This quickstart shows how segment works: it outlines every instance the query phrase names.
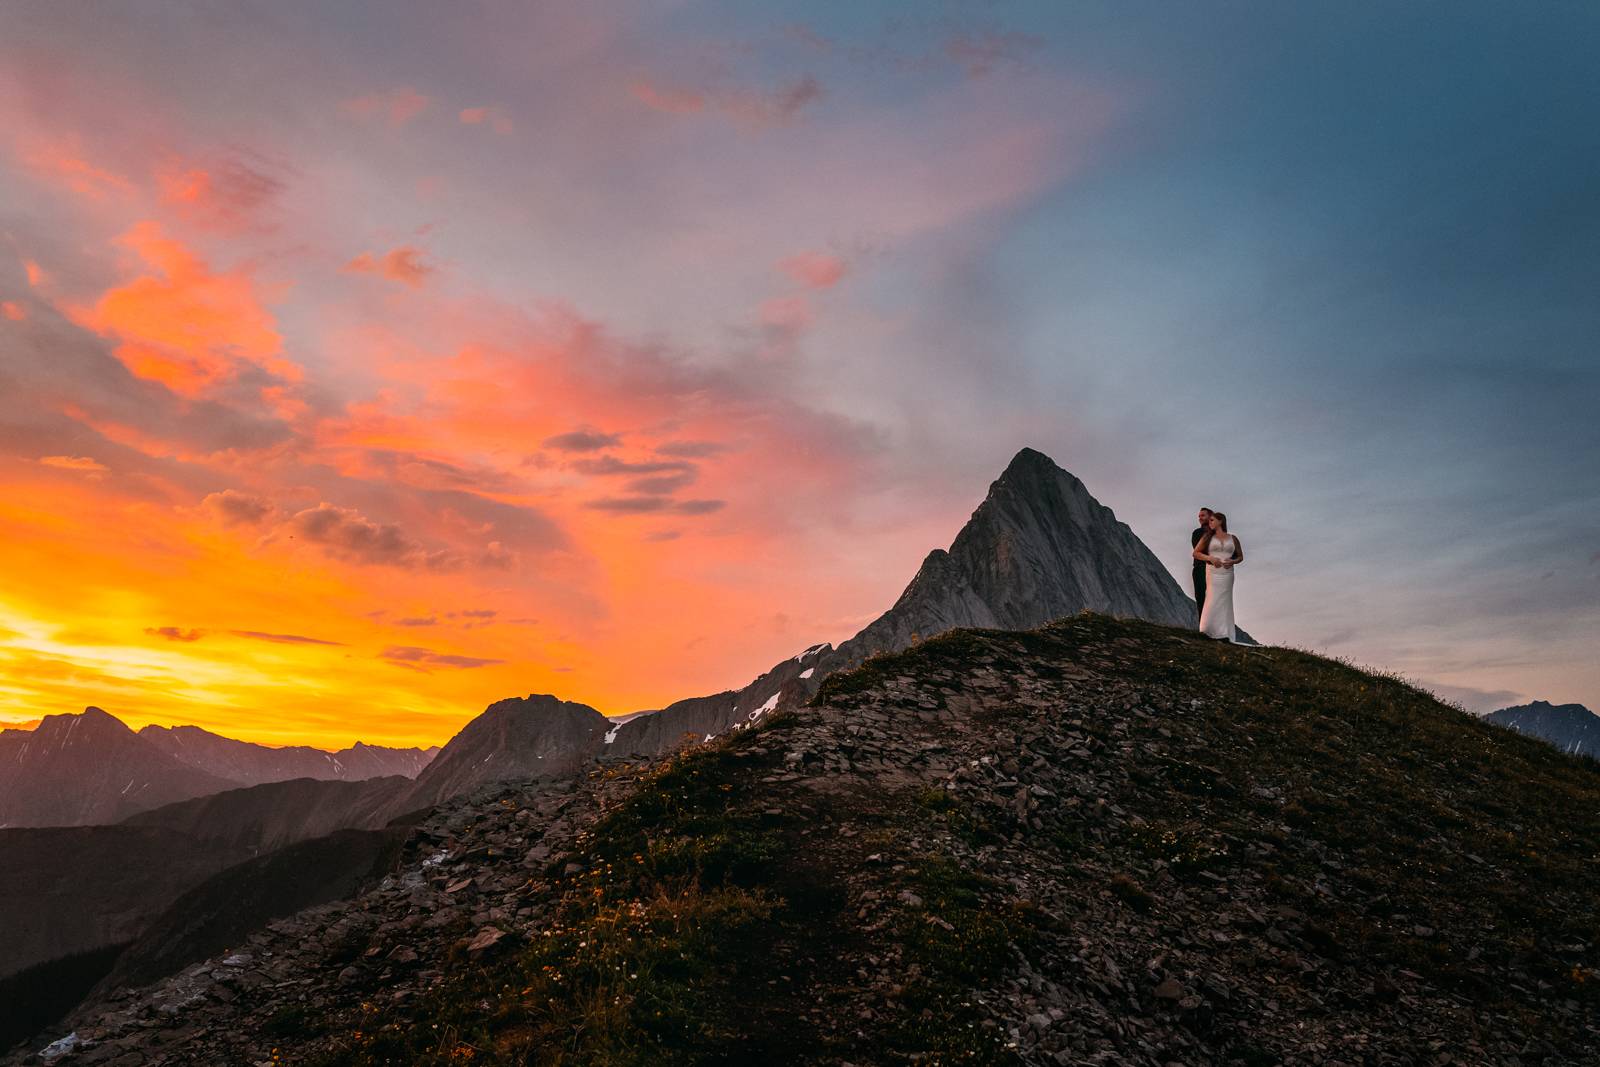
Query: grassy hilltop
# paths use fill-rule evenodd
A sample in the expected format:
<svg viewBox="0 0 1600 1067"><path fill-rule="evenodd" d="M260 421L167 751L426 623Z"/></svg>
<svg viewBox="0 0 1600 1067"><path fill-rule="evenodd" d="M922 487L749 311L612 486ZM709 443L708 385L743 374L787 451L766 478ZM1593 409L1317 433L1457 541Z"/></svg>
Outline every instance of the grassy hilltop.
<svg viewBox="0 0 1600 1067"><path fill-rule="evenodd" d="M1600 847L1600 768L1453 710L1408 685L1301 652L1219 645L1164 627L1083 614L1031 632L957 631L829 679L811 707L677 757L604 814L550 870L548 924L490 958L472 963L460 948L449 978L421 1001L396 1010L369 1003L352 1030L323 1045L326 1062L699 1063L703 1062L1534 1063L1596 1061L1600 911L1592 880Z"/></svg>

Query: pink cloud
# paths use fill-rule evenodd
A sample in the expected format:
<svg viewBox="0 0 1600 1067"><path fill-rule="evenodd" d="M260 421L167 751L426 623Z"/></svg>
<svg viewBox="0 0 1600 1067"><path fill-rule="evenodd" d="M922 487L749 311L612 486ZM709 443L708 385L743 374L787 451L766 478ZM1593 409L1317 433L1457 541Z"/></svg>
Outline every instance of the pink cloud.
<svg viewBox="0 0 1600 1067"><path fill-rule="evenodd" d="M460 110L458 117L462 123L470 125L487 125L498 134L510 134L515 128L513 120L500 109L492 107L474 107Z"/></svg>
<svg viewBox="0 0 1600 1067"><path fill-rule="evenodd" d="M413 246L403 246L378 256L368 253L362 253L347 263L344 269L348 272L371 274L414 287L419 287L436 269L423 263L421 251Z"/></svg>
<svg viewBox="0 0 1600 1067"><path fill-rule="evenodd" d="M23 164L41 177L59 184L80 196L93 200L103 200L113 194L131 194L135 188L127 178L88 160L74 136L43 136L26 138L21 153Z"/></svg>
<svg viewBox="0 0 1600 1067"><path fill-rule="evenodd" d="M402 127L426 111L431 103L430 98L413 89L403 87L391 90L372 93L342 101L341 106L345 113L359 119L381 119L393 127Z"/></svg>
<svg viewBox="0 0 1600 1067"><path fill-rule="evenodd" d="M21 305L12 301L0 302L0 314L10 321L24 321L27 316L26 309Z"/></svg>
<svg viewBox="0 0 1600 1067"><path fill-rule="evenodd" d="M813 76L807 75L792 83L769 90L728 87L694 89L658 85L642 80L633 82L629 88L635 98L651 109L669 114L683 115L714 111L748 126L775 126L787 124L797 118L801 111L824 95L821 85Z"/></svg>
<svg viewBox="0 0 1600 1067"><path fill-rule="evenodd" d="M644 81L636 81L630 85L630 92L642 103L653 110L671 114L695 114L705 109L706 95L695 91L655 85Z"/></svg>
<svg viewBox="0 0 1600 1067"><path fill-rule="evenodd" d="M266 210L285 190L286 182L278 173L284 168L255 155L236 153L207 165L194 162L170 162L157 171L157 185L162 201L190 223L202 228L232 233L254 228L264 228L263 216Z"/></svg>
<svg viewBox="0 0 1600 1067"><path fill-rule="evenodd" d="M778 269L800 284L817 289L827 289L838 283L846 273L846 264L842 258L830 254L806 251L777 262Z"/></svg>

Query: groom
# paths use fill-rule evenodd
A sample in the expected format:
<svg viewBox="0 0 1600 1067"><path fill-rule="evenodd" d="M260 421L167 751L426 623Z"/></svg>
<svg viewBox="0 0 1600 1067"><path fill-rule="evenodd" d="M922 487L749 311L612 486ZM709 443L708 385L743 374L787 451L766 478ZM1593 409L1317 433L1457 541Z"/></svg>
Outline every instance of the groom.
<svg viewBox="0 0 1600 1067"><path fill-rule="evenodd" d="M1207 584L1207 564L1200 560L1194 560L1192 570L1192 575L1197 613L1203 611ZM1197 546L1205 533L1209 530L1213 512L1211 508L1201 507L1197 515L1198 527L1191 533L1191 548ZM1235 557L1239 557L1240 553L1236 548Z"/></svg>
<svg viewBox="0 0 1600 1067"><path fill-rule="evenodd" d="M1194 571L1195 587L1195 611L1205 611L1205 562L1195 559ZM1202 507L1199 514L1195 516L1195 522L1201 523L1189 537L1189 546L1191 550L1200 543L1200 537L1205 536L1205 531L1211 529L1211 507Z"/></svg>

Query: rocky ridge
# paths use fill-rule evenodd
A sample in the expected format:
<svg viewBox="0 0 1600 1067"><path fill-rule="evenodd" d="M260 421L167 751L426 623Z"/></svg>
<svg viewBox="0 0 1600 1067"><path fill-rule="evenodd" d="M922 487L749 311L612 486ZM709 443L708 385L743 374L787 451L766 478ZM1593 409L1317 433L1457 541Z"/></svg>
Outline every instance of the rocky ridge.
<svg viewBox="0 0 1600 1067"><path fill-rule="evenodd" d="M123 991L78 1013L69 1032L3 1062L142 1064L526 1062L527 1058L653 1062L1151 1064L1581 1064L1600 1056L1600 910L1583 877L1600 842L1600 771L1533 741L1479 723L1408 686L1300 653L1215 646L1181 630L1083 615L1032 632L958 631L830 679L814 702L665 761L606 760L579 778L506 784L444 804L414 830L393 873L360 896L278 921L219 956L142 992Z"/></svg>

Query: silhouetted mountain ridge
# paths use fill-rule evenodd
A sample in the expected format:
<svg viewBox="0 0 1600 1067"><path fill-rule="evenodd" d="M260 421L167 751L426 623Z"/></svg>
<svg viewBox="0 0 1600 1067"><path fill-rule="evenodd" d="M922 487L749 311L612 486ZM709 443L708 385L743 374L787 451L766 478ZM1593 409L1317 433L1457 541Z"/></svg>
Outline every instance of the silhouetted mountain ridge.
<svg viewBox="0 0 1600 1067"><path fill-rule="evenodd" d="M114 823L138 811L234 787L235 783L174 758L141 738L119 720L98 707L89 707L79 715L47 715L33 731L5 731L0 749L0 827L89 825Z"/></svg>
<svg viewBox="0 0 1600 1067"><path fill-rule="evenodd" d="M354 782L395 775L412 777L429 763L439 749L396 749L360 743L334 753L301 746L276 748L235 740L192 726L147 726L136 733L103 709L91 706L81 714L46 715L33 730L0 730L0 827L33 826L107 825L165 805L263 783L302 779Z"/></svg>
<svg viewBox="0 0 1600 1067"><path fill-rule="evenodd" d="M268 747L222 736L193 725L164 726L147 725L138 734L172 756L208 772L246 786L300 778L352 781L395 775L414 777L437 755L438 747L400 749L356 743L345 749L330 752L305 746Z"/></svg>
<svg viewBox="0 0 1600 1067"><path fill-rule="evenodd" d="M1484 716L1486 721L1543 739L1570 754L1579 754L1600 758L1600 716L1578 703L1558 705L1536 700L1528 704L1500 709Z"/></svg>

